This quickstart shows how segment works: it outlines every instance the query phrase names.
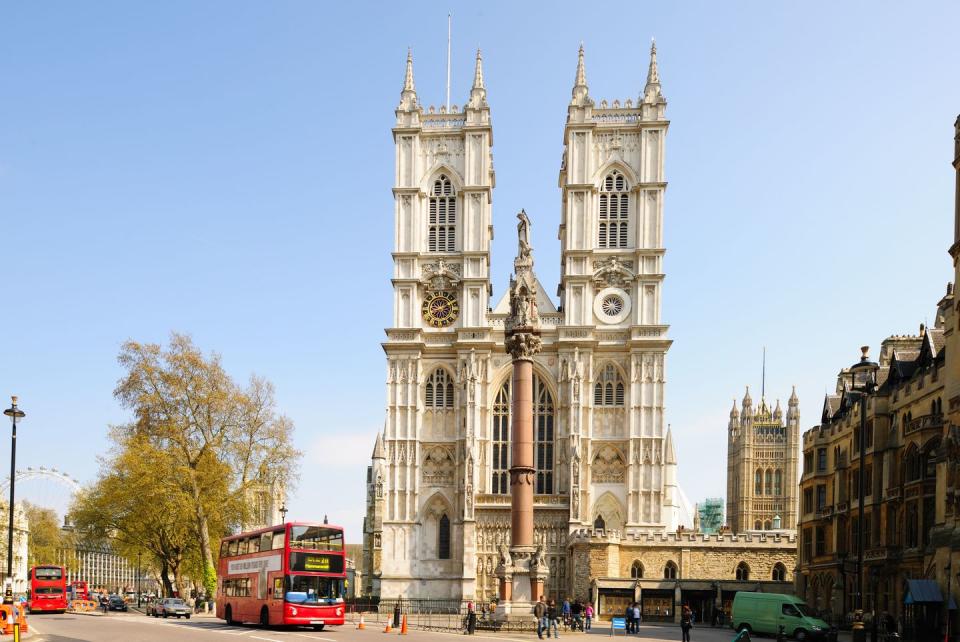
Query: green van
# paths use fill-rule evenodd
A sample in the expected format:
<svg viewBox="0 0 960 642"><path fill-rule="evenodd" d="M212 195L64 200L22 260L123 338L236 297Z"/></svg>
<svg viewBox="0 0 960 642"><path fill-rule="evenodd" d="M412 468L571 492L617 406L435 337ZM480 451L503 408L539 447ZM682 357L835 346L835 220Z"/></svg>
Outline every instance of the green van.
<svg viewBox="0 0 960 642"><path fill-rule="evenodd" d="M731 626L738 631L746 629L751 633L775 635L779 632L780 625L784 627L784 632L799 641L824 637L830 627L824 621L814 616L809 607L800 599L792 595L739 591L734 598L731 617Z"/></svg>

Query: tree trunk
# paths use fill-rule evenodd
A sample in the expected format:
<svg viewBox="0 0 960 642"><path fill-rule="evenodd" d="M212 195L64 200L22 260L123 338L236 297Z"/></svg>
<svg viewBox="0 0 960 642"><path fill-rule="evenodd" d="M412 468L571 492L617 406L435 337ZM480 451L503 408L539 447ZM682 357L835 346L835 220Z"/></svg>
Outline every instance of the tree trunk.
<svg viewBox="0 0 960 642"><path fill-rule="evenodd" d="M200 536L201 552L206 574L206 568L215 572L215 565L210 540L208 523L208 519L203 504L200 490L197 483L196 474L195 469L191 476L192 493L195 504L198 531ZM216 597L215 585L210 592L210 598L212 599Z"/></svg>
<svg viewBox="0 0 960 642"><path fill-rule="evenodd" d="M169 565L166 559L161 559L161 566L160 577L163 587L164 595L169 597L173 595L173 586L170 581L169 576Z"/></svg>

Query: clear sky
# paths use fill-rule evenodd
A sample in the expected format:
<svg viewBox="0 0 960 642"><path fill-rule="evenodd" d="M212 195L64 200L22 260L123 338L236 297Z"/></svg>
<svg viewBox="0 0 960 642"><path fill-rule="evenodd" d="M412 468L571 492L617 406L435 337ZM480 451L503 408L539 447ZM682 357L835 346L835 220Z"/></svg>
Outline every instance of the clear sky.
<svg viewBox="0 0 960 642"><path fill-rule="evenodd" d="M443 102L447 9L453 11L453 103L466 102L476 46L482 46L495 134L494 303L502 293L512 264L514 213L523 206L532 218L538 275L550 293L558 280L559 167L563 126L580 40L585 43L588 85L594 99L635 98L643 91L650 38L656 35L664 94L668 100L665 320L675 343L668 355L667 409L680 461L680 481L691 500L725 494L725 427L732 398L760 387L762 346L767 346L767 398L786 398L796 383L804 428L817 424L824 392L859 354L857 347L928 323L953 271L946 250L952 241L952 125L960 110L960 6L956 3L542 3L382 3L185 1L161 2L5 2L0 9L0 268L5 297L0 319L0 395L19 394L25 412L17 457L22 466L57 466L85 482L94 478L109 424L128 419L111 395L120 372L115 358L124 339L164 342L172 330L189 333L204 350L217 350L238 381L253 371L275 382L280 407L294 420L304 457L301 482L290 502L290 518L319 519L326 512L360 541L365 468L385 410L383 328L391 323L392 125L408 45L413 47L418 94L425 105ZM0 462L7 461L8 443L0 436Z"/></svg>

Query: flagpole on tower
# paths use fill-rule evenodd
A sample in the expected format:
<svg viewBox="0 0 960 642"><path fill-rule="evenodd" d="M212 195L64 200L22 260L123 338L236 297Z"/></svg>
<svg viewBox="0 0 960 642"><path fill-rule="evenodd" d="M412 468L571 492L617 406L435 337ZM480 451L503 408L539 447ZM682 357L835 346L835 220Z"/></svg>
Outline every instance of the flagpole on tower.
<svg viewBox="0 0 960 642"><path fill-rule="evenodd" d="M446 108L449 113L451 104L450 99L451 73L451 38L452 14L448 12L448 29L447 58L446 81Z"/></svg>

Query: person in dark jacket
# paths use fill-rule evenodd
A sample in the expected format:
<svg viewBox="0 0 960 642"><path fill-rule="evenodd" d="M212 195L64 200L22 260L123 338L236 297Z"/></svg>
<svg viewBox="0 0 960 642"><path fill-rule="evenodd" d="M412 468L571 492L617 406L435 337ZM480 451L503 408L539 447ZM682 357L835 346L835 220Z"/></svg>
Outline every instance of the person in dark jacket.
<svg viewBox="0 0 960 642"><path fill-rule="evenodd" d="M626 629L627 634L633 633L633 604L628 604L625 610L624 614Z"/></svg>
<svg viewBox="0 0 960 642"><path fill-rule="evenodd" d="M682 632L682 642L690 642L690 630L693 625L693 614L690 608L687 604L684 604L681 614L681 619L680 624Z"/></svg>
<svg viewBox="0 0 960 642"><path fill-rule="evenodd" d="M559 620L560 614L557 608L555 601L551 599L548 606L547 614L550 624L547 630L547 638L550 638L550 626L553 630L555 639L559 639Z"/></svg>
<svg viewBox="0 0 960 642"><path fill-rule="evenodd" d="M546 629L549 638L549 621L547 618L547 606L542 595L534 606L534 612L537 622L537 632L538 638L543 639L543 633Z"/></svg>

